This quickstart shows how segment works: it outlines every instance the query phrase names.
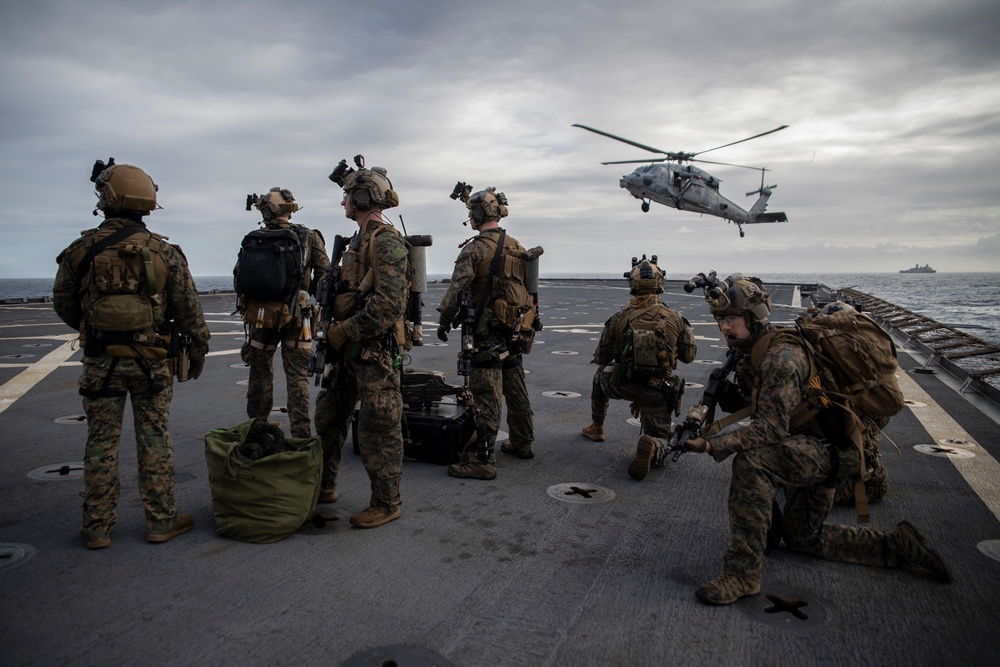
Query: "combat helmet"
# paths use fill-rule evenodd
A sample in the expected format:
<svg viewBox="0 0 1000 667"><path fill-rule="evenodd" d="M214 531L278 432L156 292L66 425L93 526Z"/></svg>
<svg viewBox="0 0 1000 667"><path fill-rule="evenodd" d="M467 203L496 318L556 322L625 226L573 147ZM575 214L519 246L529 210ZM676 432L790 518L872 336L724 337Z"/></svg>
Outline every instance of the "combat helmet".
<svg viewBox="0 0 1000 667"><path fill-rule="evenodd" d="M769 294L765 291L759 279L736 273L731 275L717 286L706 291L705 297L712 315L719 318L735 315L743 315L747 317L752 332L769 324L769 316L771 309L771 300Z"/></svg>
<svg viewBox="0 0 1000 667"><path fill-rule="evenodd" d="M289 215L299 210L299 206L290 190L277 187L273 187L266 193L258 197L254 195L251 201L261 213L265 222L284 215Z"/></svg>
<svg viewBox="0 0 1000 667"><path fill-rule="evenodd" d="M498 192L495 187L490 187L485 190L477 192L469 196L466 206L470 213L470 218L477 224L482 224L491 220L498 220L508 216L507 199L504 193Z"/></svg>
<svg viewBox="0 0 1000 667"><path fill-rule="evenodd" d="M651 259L647 259L645 253L640 260L632 257L632 270L624 275L629 281L630 293L634 295L659 294L663 292L664 275L657 263L657 256L653 255Z"/></svg>
<svg viewBox="0 0 1000 667"><path fill-rule="evenodd" d="M399 198L387 176L387 170L381 167L375 166L370 169L366 168L361 168L352 171L343 178L342 186L346 195L351 197L355 207L360 210L385 209L396 207L399 203Z"/></svg>
<svg viewBox="0 0 1000 667"><path fill-rule="evenodd" d="M95 165L91 179L95 186L95 191L98 196L97 208L105 212L128 211L146 215L157 208L156 194L158 188L149 175L139 168L128 164L115 164L112 158L106 168L100 160Z"/></svg>

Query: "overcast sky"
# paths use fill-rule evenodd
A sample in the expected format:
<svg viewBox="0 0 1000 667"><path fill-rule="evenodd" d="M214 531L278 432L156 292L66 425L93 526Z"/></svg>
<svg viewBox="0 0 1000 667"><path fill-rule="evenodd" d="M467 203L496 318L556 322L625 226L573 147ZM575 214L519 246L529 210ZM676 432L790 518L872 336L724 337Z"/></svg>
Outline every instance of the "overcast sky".
<svg viewBox="0 0 1000 667"><path fill-rule="evenodd" d="M408 232L433 235L428 272L448 273L468 230L463 206L447 197L457 180L506 192L511 210L503 225L526 246L544 245L542 272L619 272L639 253L656 254L672 279L701 271L774 273L888 271L928 262L940 271L1000 271L1000 4L996 0L714 1L710 2L428 1L205 2L36 0L3 3L0 22L3 200L0 222L0 278L54 276L56 254L84 229L97 225L90 171L95 158L135 164L153 176L162 208L146 218L148 225L182 246L196 276L230 274L240 240L260 218L244 209L246 194L278 185L292 190L303 208L292 220L321 230L328 240L357 228L342 215L341 191L326 178L338 160L362 153L369 164L386 167L402 204L388 213L398 227L401 214ZM787 124L787 130L706 155L714 160L769 167L768 183L777 183L768 210L787 212L790 223L748 226L745 239L725 220L654 205L648 213L617 182L633 165L602 166L599 162L650 157L640 150L570 126L581 123L670 151L700 151ZM749 209L760 178L750 170L702 164L722 181L721 193Z"/></svg>

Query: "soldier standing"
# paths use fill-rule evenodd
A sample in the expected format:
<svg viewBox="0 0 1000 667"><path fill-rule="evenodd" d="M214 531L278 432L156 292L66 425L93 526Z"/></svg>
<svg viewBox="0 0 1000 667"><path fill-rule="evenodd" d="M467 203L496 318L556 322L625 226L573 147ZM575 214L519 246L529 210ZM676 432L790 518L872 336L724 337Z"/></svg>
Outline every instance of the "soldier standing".
<svg viewBox="0 0 1000 667"><path fill-rule="evenodd" d="M533 424L521 354L527 353L533 340L535 311L531 296L524 287L529 257L542 253L540 248L529 253L499 225L499 220L508 215L507 198L493 187L468 196L472 188L461 182L455 192L461 194L469 212L469 224L479 234L464 243L457 259L448 289L437 309L440 313L437 336L447 342L449 329L459 313L459 301L463 290L470 290L476 319L470 376L471 391L477 406L475 456L468 450L462 452L462 462L449 466L448 474L458 477L491 480L496 477L495 440L498 432L503 398L507 403L510 439L501 444L501 451L523 459L533 459Z"/></svg>
<svg viewBox="0 0 1000 667"><path fill-rule="evenodd" d="M628 278L632 300L605 323L593 360L599 367L594 376L591 395L592 423L581 431L584 436L598 442L605 440L604 425L611 398L630 400L632 413L639 417L643 433L638 440L635 457L628 467L628 474L636 480L644 480L650 468L664 466L673 413L683 397L684 380L674 375L677 362L689 363L694 360L697 349L690 323L678 312L670 309L657 296L663 292L664 274L657 264L656 255L650 261L643 255L641 262L633 258L632 270L623 275Z"/></svg>
<svg viewBox="0 0 1000 667"><path fill-rule="evenodd" d="M734 274L721 288L707 293L706 299L730 348L737 354L737 383L724 383L719 406L731 413L751 404L754 408L749 424L720 434L687 440L687 449L707 453L719 462L735 454L729 498L731 539L723 560L723 573L697 589L696 595L707 603L723 605L760 592L761 570L776 488L785 489L782 536L789 549L829 560L885 567L916 566L929 572L939 582L951 581L942 558L926 547L912 524L903 520L890 532L824 523L832 506L838 479L858 475L861 463L859 452L854 448L836 449L826 437L814 413L803 421L795 410L805 402L803 389L809 382L809 362L802 346L786 338L761 341L773 327L769 322L770 298L757 280Z"/></svg>
<svg viewBox="0 0 1000 667"><path fill-rule="evenodd" d="M193 516L175 512L173 447L168 430L173 374L182 379L199 377L203 369L210 336L190 271L181 249L146 228L142 218L156 208L156 185L144 171L128 164L115 165L113 159L106 165L98 160L91 175L105 220L98 228L87 230L57 257L59 267L52 292L55 311L66 324L79 331L84 352L83 369L79 384L89 428L84 463L85 498L83 505L82 535L89 550L109 547L119 497L118 452L126 395L131 398L138 452L139 487L149 531L147 541L160 544L193 528ZM182 340L188 341L189 367L178 349Z"/></svg>
<svg viewBox="0 0 1000 667"><path fill-rule="evenodd" d="M404 313L407 300L407 245L399 233L383 216L382 211L400 203L384 168L365 169L359 155L357 170L334 172L330 178L343 187L345 216L358 224L358 231L352 236L339 264L332 267L333 303L332 322L326 330L327 361L333 363L333 378L317 397L315 419L324 450L324 470L320 502L335 502L339 496L336 487L343 446L359 400L357 444L371 483L370 507L350 517L351 525L372 529L401 517L400 483L403 459L401 373L401 346L405 346Z"/></svg>
<svg viewBox="0 0 1000 667"><path fill-rule="evenodd" d="M253 204L261 212L263 229L248 235L243 244L235 271L239 310L249 328L246 341L241 350L241 357L250 367L247 395L247 416L266 422L273 406L273 358L279 344L286 382L288 415L292 437L310 438L308 367L312 352L310 296L320 278L329 268L325 242L319 231L290 222L290 216L300 208L289 190L275 187L263 196L248 195L247 209ZM287 289L276 288L277 285L287 285ZM287 252L290 246L296 252Z"/></svg>

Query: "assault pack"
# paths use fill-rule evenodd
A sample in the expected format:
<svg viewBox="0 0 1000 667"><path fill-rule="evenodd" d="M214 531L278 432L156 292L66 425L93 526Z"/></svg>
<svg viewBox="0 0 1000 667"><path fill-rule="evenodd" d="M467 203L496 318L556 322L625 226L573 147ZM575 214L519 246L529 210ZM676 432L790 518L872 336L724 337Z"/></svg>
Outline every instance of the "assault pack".
<svg viewBox="0 0 1000 667"><path fill-rule="evenodd" d="M252 231L244 237L234 269L234 285L239 298L238 308L247 324L264 329L279 329L293 319L296 299L305 279L310 255L310 230L302 225L294 224L287 228L271 229L265 228Z"/></svg>
<svg viewBox="0 0 1000 667"><path fill-rule="evenodd" d="M898 366L896 347L890 336L871 319L848 304L835 301L816 314L799 316L793 327L776 329L762 337L751 351L751 362L754 368L758 368L768 347L782 340L792 340L802 345L814 367L810 373L811 381L804 389L812 414L836 405L857 417L888 418L897 414L904 408L904 399L895 376Z"/></svg>
<svg viewBox="0 0 1000 667"><path fill-rule="evenodd" d="M486 285L476 310L478 317L477 336L486 340L494 334L499 334L510 344L517 344L520 352L529 353L537 321L537 302L527 283L532 282L528 265L544 252L540 247L525 251L515 241L512 248L505 248L506 232L501 229L499 239L495 241L487 236L474 237L496 245L490 267ZM537 272L537 262L534 267Z"/></svg>

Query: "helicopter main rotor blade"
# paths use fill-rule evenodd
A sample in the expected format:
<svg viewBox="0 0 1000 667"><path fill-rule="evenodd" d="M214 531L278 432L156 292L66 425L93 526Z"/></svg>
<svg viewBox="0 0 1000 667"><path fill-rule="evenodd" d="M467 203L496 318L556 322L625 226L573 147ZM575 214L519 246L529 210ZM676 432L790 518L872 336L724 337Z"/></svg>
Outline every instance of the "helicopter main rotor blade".
<svg viewBox="0 0 1000 667"><path fill-rule="evenodd" d="M621 142L650 152L667 155L671 155L670 152L659 149L636 142L587 126L580 124L573 124L574 127L578 127L592 132Z"/></svg>
<svg viewBox="0 0 1000 667"><path fill-rule="evenodd" d="M720 146L695 153L689 154L692 157L707 152L713 151L757 138L785 129L790 126L784 125L777 128L743 139Z"/></svg>
<svg viewBox="0 0 1000 667"><path fill-rule="evenodd" d="M670 159L666 157L664 158L657 158L637 160L633 160L611 161L600 163L603 165L624 164L643 163L659 163L664 162Z"/></svg>
<svg viewBox="0 0 1000 667"><path fill-rule="evenodd" d="M721 162L698 159L692 159L691 162L695 162L726 166L730 166L760 171L766 168L760 167L756 167L752 166Z"/></svg>

